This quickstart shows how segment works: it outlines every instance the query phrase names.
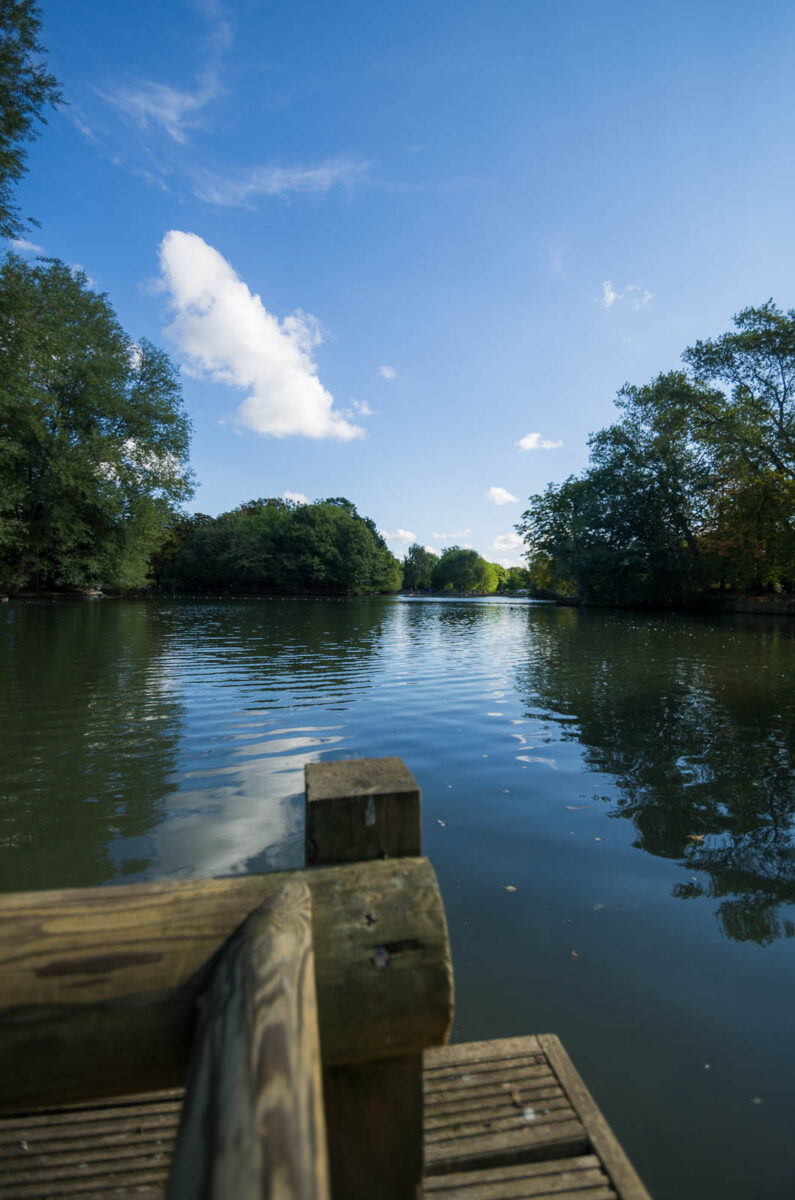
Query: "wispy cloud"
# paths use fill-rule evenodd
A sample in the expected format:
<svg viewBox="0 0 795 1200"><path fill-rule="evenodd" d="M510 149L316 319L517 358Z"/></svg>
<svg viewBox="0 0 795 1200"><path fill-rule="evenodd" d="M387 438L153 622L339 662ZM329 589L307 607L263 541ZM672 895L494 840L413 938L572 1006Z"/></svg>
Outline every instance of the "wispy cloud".
<svg viewBox="0 0 795 1200"><path fill-rule="evenodd" d="M397 372L394 367L387 365L383 365L379 367L379 372L384 379L389 380L394 380L397 376Z"/></svg>
<svg viewBox="0 0 795 1200"><path fill-rule="evenodd" d="M602 286L603 292L601 302L603 308L610 309L620 302L626 300L634 310L638 310L653 299L653 293L635 284L627 284L622 291L617 291L610 280L604 282Z"/></svg>
<svg viewBox="0 0 795 1200"><path fill-rule="evenodd" d="M511 532L497 536L492 544L492 549L504 552L508 552L516 550L523 546L523 539L517 533Z"/></svg>
<svg viewBox="0 0 795 1200"><path fill-rule="evenodd" d="M150 81L144 82L134 87L124 88L100 95L141 129L145 131L153 125L162 128L176 143L185 144L188 139L188 131L196 126L196 115L223 91L214 71L202 77L193 91L180 90L169 85Z"/></svg>
<svg viewBox="0 0 795 1200"><path fill-rule="evenodd" d="M499 506L519 501L517 497L502 487L494 486L486 490L484 494L486 499Z"/></svg>
<svg viewBox="0 0 795 1200"><path fill-rule="evenodd" d="M44 249L42 246L23 238L13 238L9 240L12 248L19 253L35 253L37 254L44 253Z"/></svg>
<svg viewBox="0 0 795 1200"><path fill-rule="evenodd" d="M303 505L310 504L309 497L303 493L286 490L282 494L282 499Z"/></svg>
<svg viewBox="0 0 795 1200"><path fill-rule="evenodd" d="M352 398L350 402L352 409L361 416L365 417L373 415L373 411L367 401L360 401L354 398Z"/></svg>
<svg viewBox="0 0 795 1200"><path fill-rule="evenodd" d="M197 167L193 172L194 195L204 202L224 207L248 207L256 197L284 197L298 193L327 193L334 187L350 188L365 178L369 169L369 163L363 160L345 159L328 159L319 164L282 166L278 165L257 166L241 171L219 172Z"/></svg>
<svg viewBox="0 0 795 1200"><path fill-rule="evenodd" d="M448 533L440 532L434 532L432 536L437 541L448 540L454 542L461 538L471 534L472 530L469 528L468 528Z"/></svg>
<svg viewBox="0 0 795 1200"><path fill-rule="evenodd" d="M199 126L199 113L225 92L220 78L234 39L234 26L223 0L194 0L194 6L207 23L207 31L199 40L201 67L194 77L194 87L180 87L154 80L140 80L96 92L113 108L144 133L153 129L162 131L177 144L184 145L188 140L189 132Z"/></svg>
<svg viewBox="0 0 795 1200"><path fill-rule="evenodd" d="M523 451L548 450L559 448L563 445L562 440L555 441L544 438L539 432L532 432L527 434L515 443Z"/></svg>
<svg viewBox="0 0 795 1200"><path fill-rule="evenodd" d="M414 543L417 539L415 533L399 527L395 532L390 532L383 530L379 530L380 535L387 541L408 544Z"/></svg>
<svg viewBox="0 0 795 1200"><path fill-rule="evenodd" d="M228 94L225 82L227 61L234 39L234 24L227 5L216 0L193 0L194 6L208 22L206 34L200 38L197 68L186 84L154 79L124 80L91 89L91 95L104 100L104 114L92 112L90 119L81 110L74 122L81 134L117 165L161 188L168 186L178 193L189 192L205 203L227 208L250 208L259 198L283 198L299 194L324 194L337 187L350 189L369 174L369 162L347 156L293 164L260 162L249 166L225 166L198 154L191 144L193 132L212 128L211 105ZM120 135L117 121L108 121L109 113L121 118L125 126L134 128L138 136Z"/></svg>
<svg viewBox="0 0 795 1200"><path fill-rule="evenodd" d="M300 310L281 320L267 311L258 294L253 294L224 257L196 234L171 230L160 245L161 285L168 294L174 318L167 332L186 359L186 370L198 377L205 377L247 393L236 411L236 424L265 436L281 437L290 435L347 440L362 436L364 432L333 408L333 395L320 383L312 355L321 338L316 320Z"/></svg>

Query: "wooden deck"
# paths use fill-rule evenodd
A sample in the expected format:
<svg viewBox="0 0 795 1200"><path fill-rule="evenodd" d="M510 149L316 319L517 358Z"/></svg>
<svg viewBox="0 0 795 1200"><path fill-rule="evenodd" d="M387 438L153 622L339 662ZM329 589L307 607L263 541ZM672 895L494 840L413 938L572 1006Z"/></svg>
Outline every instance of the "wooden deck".
<svg viewBox="0 0 795 1200"><path fill-rule="evenodd" d="M650 1200L647 1193L557 1038L544 1035L444 1047L424 1053L425 1197L434 1200ZM183 1092L172 1089L100 1104L78 1106L0 1119L0 1200L163 1200L180 1114Z"/></svg>

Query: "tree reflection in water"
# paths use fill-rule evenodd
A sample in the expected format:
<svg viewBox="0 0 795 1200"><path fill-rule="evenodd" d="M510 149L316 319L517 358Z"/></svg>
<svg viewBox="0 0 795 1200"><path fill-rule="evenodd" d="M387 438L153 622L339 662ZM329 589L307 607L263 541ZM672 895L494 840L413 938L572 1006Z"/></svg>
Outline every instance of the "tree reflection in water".
<svg viewBox="0 0 795 1200"><path fill-rule="evenodd" d="M163 662L163 631L147 605L79 601L9 605L0 628L0 677L3 681L0 738L0 887L5 890L92 885L139 876L151 867L150 835L166 811L169 794L176 790L175 768L185 712Z"/></svg>
<svg viewBox="0 0 795 1200"><path fill-rule="evenodd" d="M518 670L518 687L535 716L561 724L561 738L581 744L588 767L614 776L613 815L631 819L637 831L636 847L656 856L680 860L695 876L673 890L680 899L707 896L718 901L716 914L722 932L732 939L763 944L795 935L795 923L785 907L795 902L795 698L792 687L795 647L792 627L781 619L656 616L548 608L530 610L532 656Z"/></svg>

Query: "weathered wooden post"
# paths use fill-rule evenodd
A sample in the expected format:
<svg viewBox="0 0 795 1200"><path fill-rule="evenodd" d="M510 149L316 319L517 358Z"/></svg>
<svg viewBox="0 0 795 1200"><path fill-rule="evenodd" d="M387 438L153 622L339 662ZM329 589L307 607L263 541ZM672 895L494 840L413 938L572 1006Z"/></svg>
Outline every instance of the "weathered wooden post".
<svg viewBox="0 0 795 1200"><path fill-rule="evenodd" d="M387 1045L383 1060L325 1068L324 1091L333 1200L413 1200L421 1195L423 1167L422 1053L389 1057ZM421 800L419 786L400 758L394 757L309 764L305 768L306 802L306 859L308 867L421 854ZM375 969L389 971L390 948L379 943L378 930L372 927Z"/></svg>
<svg viewBox="0 0 795 1200"><path fill-rule="evenodd" d="M302 878L292 878L247 918L224 947L202 1002L167 1195L172 1200L293 1200L329 1200L329 1186L314 968L310 891Z"/></svg>

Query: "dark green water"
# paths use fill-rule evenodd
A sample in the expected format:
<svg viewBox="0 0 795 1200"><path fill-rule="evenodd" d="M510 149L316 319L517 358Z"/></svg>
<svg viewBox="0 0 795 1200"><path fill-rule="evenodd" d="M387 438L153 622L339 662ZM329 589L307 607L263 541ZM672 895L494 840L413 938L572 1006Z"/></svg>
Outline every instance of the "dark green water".
<svg viewBox="0 0 795 1200"><path fill-rule="evenodd" d="M11 890L261 870L301 864L303 764L324 757L401 755L424 788L424 843L439 876L451 930L457 985L457 1041L538 1031L559 1033L657 1200L753 1200L795 1195L793 1128L795 934L795 638L791 624L771 618L707 619L584 612L514 601L275 601L205 604L104 602L10 603L0 608L0 887Z"/></svg>

